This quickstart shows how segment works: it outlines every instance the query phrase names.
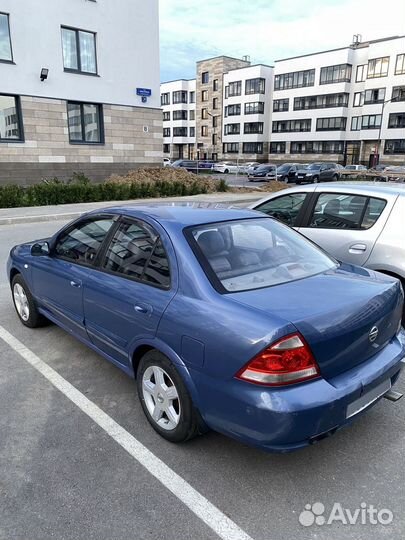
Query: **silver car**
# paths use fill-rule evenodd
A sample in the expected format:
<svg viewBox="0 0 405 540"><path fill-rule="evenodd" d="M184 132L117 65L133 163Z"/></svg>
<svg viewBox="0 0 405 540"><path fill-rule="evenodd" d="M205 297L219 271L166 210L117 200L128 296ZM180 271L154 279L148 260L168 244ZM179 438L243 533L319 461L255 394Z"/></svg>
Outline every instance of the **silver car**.
<svg viewBox="0 0 405 540"><path fill-rule="evenodd" d="M329 252L338 260L373 269L397 277L405 284L405 185L393 183L382 184L359 182L335 183L308 185L290 188L273 194L251 205L250 208L264 212L290 225Z"/></svg>

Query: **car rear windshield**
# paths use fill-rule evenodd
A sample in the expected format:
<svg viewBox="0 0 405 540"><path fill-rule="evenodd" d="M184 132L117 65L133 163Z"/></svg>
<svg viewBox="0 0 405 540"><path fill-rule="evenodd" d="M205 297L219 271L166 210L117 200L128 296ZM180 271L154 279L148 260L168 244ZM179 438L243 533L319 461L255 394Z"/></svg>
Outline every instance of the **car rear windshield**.
<svg viewBox="0 0 405 540"><path fill-rule="evenodd" d="M321 164L312 164L308 166L307 169L312 170L317 170L321 168Z"/></svg>
<svg viewBox="0 0 405 540"><path fill-rule="evenodd" d="M257 289L286 283L321 273L336 267L337 263L309 241L288 227L270 218L259 218L257 219L247 219L207 224L187 229L186 235L196 255L214 287L220 292L233 292Z"/></svg>

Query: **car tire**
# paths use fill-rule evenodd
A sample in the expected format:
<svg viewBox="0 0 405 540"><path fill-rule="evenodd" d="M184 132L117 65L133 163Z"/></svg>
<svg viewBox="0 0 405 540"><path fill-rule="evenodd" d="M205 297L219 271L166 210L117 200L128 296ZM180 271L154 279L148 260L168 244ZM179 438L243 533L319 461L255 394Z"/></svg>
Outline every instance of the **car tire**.
<svg viewBox="0 0 405 540"><path fill-rule="evenodd" d="M332 181L333 181L335 182L339 180L339 176L335 174L334 176L333 174Z"/></svg>
<svg viewBox="0 0 405 540"><path fill-rule="evenodd" d="M316 176L312 179L312 183L319 183L319 178L320 177Z"/></svg>
<svg viewBox="0 0 405 540"><path fill-rule="evenodd" d="M199 415L194 406L190 395L181 377L171 361L164 355L156 350L151 350L142 357L137 370L137 386L139 399L144 412L149 422L155 431L168 441L178 443L187 441L199 434Z"/></svg>
<svg viewBox="0 0 405 540"><path fill-rule="evenodd" d="M296 185L301 185L301 180L297 180L296 183Z"/></svg>
<svg viewBox="0 0 405 540"><path fill-rule="evenodd" d="M229 169L225 169L224 172L224 174L229 174Z"/></svg>
<svg viewBox="0 0 405 540"><path fill-rule="evenodd" d="M13 302L18 316L23 325L30 328L36 328L42 326L48 322L47 319L38 312L34 299L26 283L21 274L16 274L13 279L11 285Z"/></svg>

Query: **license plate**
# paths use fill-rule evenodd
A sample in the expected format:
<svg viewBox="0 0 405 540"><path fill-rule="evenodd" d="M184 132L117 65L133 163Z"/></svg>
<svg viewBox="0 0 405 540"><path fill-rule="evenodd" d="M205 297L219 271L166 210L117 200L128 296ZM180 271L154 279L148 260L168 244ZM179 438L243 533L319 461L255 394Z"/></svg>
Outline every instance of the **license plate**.
<svg viewBox="0 0 405 540"><path fill-rule="evenodd" d="M304 178L304 175L298 175L298 178Z"/></svg>
<svg viewBox="0 0 405 540"><path fill-rule="evenodd" d="M348 405L346 413L346 419L350 418L362 411L391 389L391 380L389 379L377 385L378 386L367 392L361 397Z"/></svg>

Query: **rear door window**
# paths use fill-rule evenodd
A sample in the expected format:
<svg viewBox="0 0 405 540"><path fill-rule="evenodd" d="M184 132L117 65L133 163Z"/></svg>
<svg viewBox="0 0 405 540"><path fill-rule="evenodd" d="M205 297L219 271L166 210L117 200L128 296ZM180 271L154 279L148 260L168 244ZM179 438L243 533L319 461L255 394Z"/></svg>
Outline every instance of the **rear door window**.
<svg viewBox="0 0 405 540"><path fill-rule="evenodd" d="M281 196L270 200L263 203L255 209L275 218L293 227L297 225L297 218L307 196L307 193L302 193L300 192Z"/></svg>
<svg viewBox="0 0 405 540"><path fill-rule="evenodd" d="M323 193L319 195L311 216L309 226L311 228L366 230L374 225L382 213L386 205L386 200L353 194Z"/></svg>

